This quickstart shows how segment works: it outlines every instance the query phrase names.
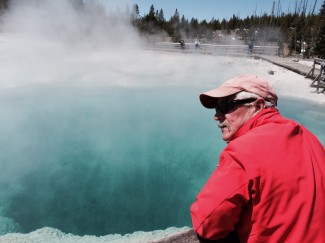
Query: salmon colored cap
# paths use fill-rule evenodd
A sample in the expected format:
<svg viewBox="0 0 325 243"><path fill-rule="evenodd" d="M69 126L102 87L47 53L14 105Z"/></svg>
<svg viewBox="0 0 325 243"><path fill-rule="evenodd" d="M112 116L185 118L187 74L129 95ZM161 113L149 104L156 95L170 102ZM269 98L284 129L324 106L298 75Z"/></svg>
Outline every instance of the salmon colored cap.
<svg viewBox="0 0 325 243"><path fill-rule="evenodd" d="M278 98L276 94L272 88L266 80L258 76L245 74L243 75L237 76L225 82L217 88L206 92L200 95L200 100L203 106L207 108L215 108L219 98L225 97L244 91L255 94L276 105Z"/></svg>

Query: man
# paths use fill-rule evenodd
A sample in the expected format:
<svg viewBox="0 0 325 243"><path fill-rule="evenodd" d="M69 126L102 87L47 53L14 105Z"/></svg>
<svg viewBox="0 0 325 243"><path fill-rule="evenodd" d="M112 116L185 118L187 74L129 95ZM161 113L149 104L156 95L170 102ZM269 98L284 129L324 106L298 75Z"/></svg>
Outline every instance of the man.
<svg viewBox="0 0 325 243"><path fill-rule="evenodd" d="M325 152L324 148L317 138L301 125L280 115L276 107L278 98L266 80L254 75L241 75L227 81L217 88L200 95L200 101L205 108L216 108L215 118L222 133L222 137L228 144L221 154L218 167L213 173L191 206L191 213L194 230L202 242L224 242L228 239L233 243L238 236L237 241L244 242L325 242Z"/></svg>

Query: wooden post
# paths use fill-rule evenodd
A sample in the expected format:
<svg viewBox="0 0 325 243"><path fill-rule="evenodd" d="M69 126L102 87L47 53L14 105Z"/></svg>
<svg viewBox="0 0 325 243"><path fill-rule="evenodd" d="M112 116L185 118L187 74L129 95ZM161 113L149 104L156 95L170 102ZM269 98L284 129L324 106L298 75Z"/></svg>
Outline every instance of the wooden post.
<svg viewBox="0 0 325 243"><path fill-rule="evenodd" d="M319 64L321 65L320 73L319 77L317 81L317 86L316 93L318 93L320 88L323 88L325 91L325 61Z"/></svg>

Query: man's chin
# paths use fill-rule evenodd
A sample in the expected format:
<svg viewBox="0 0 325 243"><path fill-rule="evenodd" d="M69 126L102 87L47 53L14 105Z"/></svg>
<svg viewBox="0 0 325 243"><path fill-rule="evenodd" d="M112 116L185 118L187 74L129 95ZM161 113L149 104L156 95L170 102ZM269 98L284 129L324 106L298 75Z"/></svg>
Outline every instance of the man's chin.
<svg viewBox="0 0 325 243"><path fill-rule="evenodd" d="M222 139L227 142L231 141L230 140L228 136L224 136L226 137L222 136Z"/></svg>
<svg viewBox="0 0 325 243"><path fill-rule="evenodd" d="M231 134L230 134L227 132L222 132L222 139L227 142L229 142L232 138Z"/></svg>

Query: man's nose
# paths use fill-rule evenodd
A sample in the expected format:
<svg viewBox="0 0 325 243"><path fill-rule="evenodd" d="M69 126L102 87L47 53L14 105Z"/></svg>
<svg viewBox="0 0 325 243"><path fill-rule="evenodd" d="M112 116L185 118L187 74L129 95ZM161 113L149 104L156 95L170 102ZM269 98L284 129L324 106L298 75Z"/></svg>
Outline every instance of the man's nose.
<svg viewBox="0 0 325 243"><path fill-rule="evenodd" d="M214 116L214 120L219 121L223 119L224 119L224 114L222 114L222 113L218 111L219 112L216 112Z"/></svg>

